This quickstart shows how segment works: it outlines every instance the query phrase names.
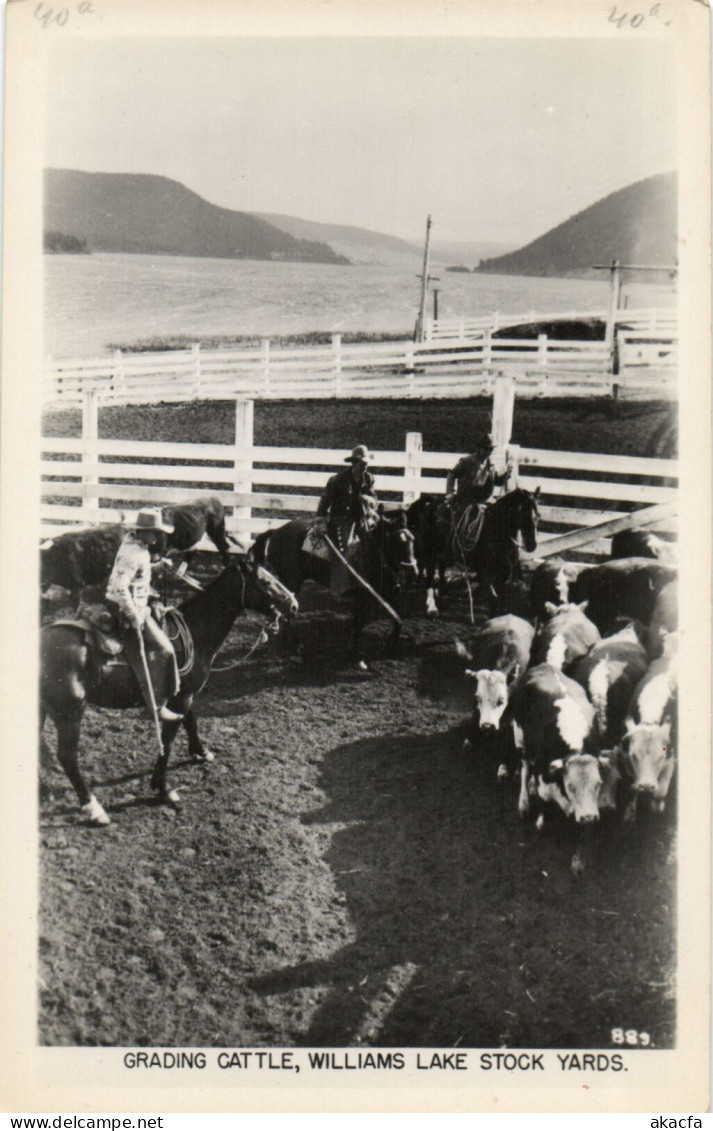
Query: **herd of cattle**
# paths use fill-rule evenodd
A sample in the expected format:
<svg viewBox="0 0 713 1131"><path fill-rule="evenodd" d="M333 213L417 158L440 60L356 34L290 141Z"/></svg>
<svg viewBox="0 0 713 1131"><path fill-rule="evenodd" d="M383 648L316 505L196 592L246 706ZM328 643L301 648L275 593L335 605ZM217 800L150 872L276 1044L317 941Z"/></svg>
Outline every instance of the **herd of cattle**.
<svg viewBox="0 0 713 1131"><path fill-rule="evenodd" d="M509 613L488 619L468 648L457 646L466 663L465 676L474 682L473 739L482 758L492 757L493 773L503 788L519 776L518 810L523 817L532 812L540 829L548 803L554 805L581 827L593 824L607 810L618 812L626 822L634 819L640 805L659 812L664 809L676 761L677 625L676 572L670 544L636 530L614 537L611 559L595 566L549 559L532 572L529 591L529 619ZM42 546L42 591L60 586L76 595L83 585L104 581L124 529L114 526L59 536ZM205 507L172 509L174 548L186 554L206 532L226 561L229 550L222 507ZM583 867L579 849L571 863L575 873Z"/></svg>
<svg viewBox="0 0 713 1131"><path fill-rule="evenodd" d="M503 784L520 774L518 809L522 816L534 811L539 829L550 802L580 826L591 824L609 809L632 822L640 805L658 813L664 809L675 768L677 675L677 580L668 545L641 532L613 542L613 555L633 544L638 556L615 558L595 566L552 559L541 564L531 577L529 620L508 613L487 621L468 650L460 643L457 648L468 664L466 675L475 682L473 736L481 752L493 754L493 772ZM583 867L579 850L571 862L575 873Z"/></svg>

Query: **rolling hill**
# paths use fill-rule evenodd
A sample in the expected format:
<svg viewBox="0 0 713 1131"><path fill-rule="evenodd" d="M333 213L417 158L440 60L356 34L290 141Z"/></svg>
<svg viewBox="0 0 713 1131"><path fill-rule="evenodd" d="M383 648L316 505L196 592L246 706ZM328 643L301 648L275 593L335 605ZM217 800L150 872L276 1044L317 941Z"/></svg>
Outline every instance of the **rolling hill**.
<svg viewBox="0 0 713 1131"><path fill-rule="evenodd" d="M494 258L481 261L478 272L518 275L579 276L599 274L592 271L593 264L606 264L617 258L623 263L666 266L675 263L677 256L677 177L674 172L648 178L609 195L577 214L519 250Z"/></svg>
<svg viewBox="0 0 713 1131"><path fill-rule="evenodd" d="M46 169L44 184L44 229L87 242L93 250L101 251L225 258L303 261L338 264L349 262L324 243L295 237L254 215L214 206L176 181L155 175L93 173L60 169Z"/></svg>

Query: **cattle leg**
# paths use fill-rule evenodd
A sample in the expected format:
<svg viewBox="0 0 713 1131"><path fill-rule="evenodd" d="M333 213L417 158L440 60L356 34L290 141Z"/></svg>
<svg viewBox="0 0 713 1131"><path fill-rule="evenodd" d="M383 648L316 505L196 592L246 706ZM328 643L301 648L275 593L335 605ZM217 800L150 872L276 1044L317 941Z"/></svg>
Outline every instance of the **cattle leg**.
<svg viewBox="0 0 713 1131"><path fill-rule="evenodd" d="M77 713L69 716L55 718L57 733L57 757L75 790L83 812L88 818L92 825L102 827L110 824L110 819L101 805L88 788L78 767L78 750L81 727L84 710L82 706Z"/></svg>
<svg viewBox="0 0 713 1131"><path fill-rule="evenodd" d="M197 722L195 714L192 707L186 710L183 716L182 722L188 738L189 748L189 755L193 757L196 761L207 763L213 762L215 758L214 754L211 750L204 746L198 733Z"/></svg>
<svg viewBox="0 0 713 1131"><path fill-rule="evenodd" d="M530 808L530 793L529 784L530 774L528 762L523 758L521 762L520 783L520 789L518 801L518 811L521 817L526 816Z"/></svg>
<svg viewBox="0 0 713 1131"><path fill-rule="evenodd" d="M162 751L156 762L150 784L151 789L160 794L160 800L166 801L175 806L181 802L178 792L169 788L166 778L167 770L171 747L181 723L181 719L163 721L161 731Z"/></svg>

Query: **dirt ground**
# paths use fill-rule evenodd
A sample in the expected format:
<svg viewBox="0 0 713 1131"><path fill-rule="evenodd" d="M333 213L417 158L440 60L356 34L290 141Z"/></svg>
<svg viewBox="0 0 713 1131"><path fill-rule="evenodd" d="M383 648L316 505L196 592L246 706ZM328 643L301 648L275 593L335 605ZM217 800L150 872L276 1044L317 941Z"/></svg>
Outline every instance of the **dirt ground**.
<svg viewBox="0 0 713 1131"><path fill-rule="evenodd" d="M384 621L368 630L373 672L360 676L346 664L346 618L332 608L300 614L297 629L307 664L274 639L243 666L213 676L197 703L201 736L217 754L210 766L187 762L185 737L178 738L168 779L182 796L179 810L154 804L148 786L154 755L151 726L135 712L87 711L80 761L113 822L106 830L85 825L69 784L53 758L42 773L53 794L40 805L41 921L40 1041L48 1045L263 1046L615 1047L612 1029L646 1031L655 1047L671 1047L675 1039L675 823L672 811L629 827L603 822L588 845L588 869L579 881L571 873L572 829L555 820L540 833L517 816L515 785L501 797L484 750L463 751L470 709L469 688L452 646L455 634L467 642L470 633L463 590L455 583L443 618L435 625L423 618L420 593L408 596L405 643L391 655ZM219 657L220 665L243 656L256 637L256 626L240 620Z"/></svg>

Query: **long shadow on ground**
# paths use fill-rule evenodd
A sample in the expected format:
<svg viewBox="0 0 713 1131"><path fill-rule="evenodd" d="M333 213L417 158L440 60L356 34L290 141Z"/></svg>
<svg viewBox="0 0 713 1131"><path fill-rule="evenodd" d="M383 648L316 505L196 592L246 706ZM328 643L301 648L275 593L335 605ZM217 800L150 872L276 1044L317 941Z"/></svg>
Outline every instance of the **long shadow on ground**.
<svg viewBox="0 0 713 1131"><path fill-rule="evenodd" d="M251 985L268 996L307 986L330 987L301 1043L308 1046L611 1047L611 1030L626 1025L647 1031L658 1048L673 1041L672 827L664 821L626 831L603 827L594 843L589 873L578 883L570 877L567 831L556 827L541 835L520 823L512 794L501 807L494 784L461 749L461 731L432 735L385 735L336 748L325 761L320 784L331 802L304 817L305 824L334 827L326 858L354 925L355 939L327 960L308 961L264 975Z"/></svg>

